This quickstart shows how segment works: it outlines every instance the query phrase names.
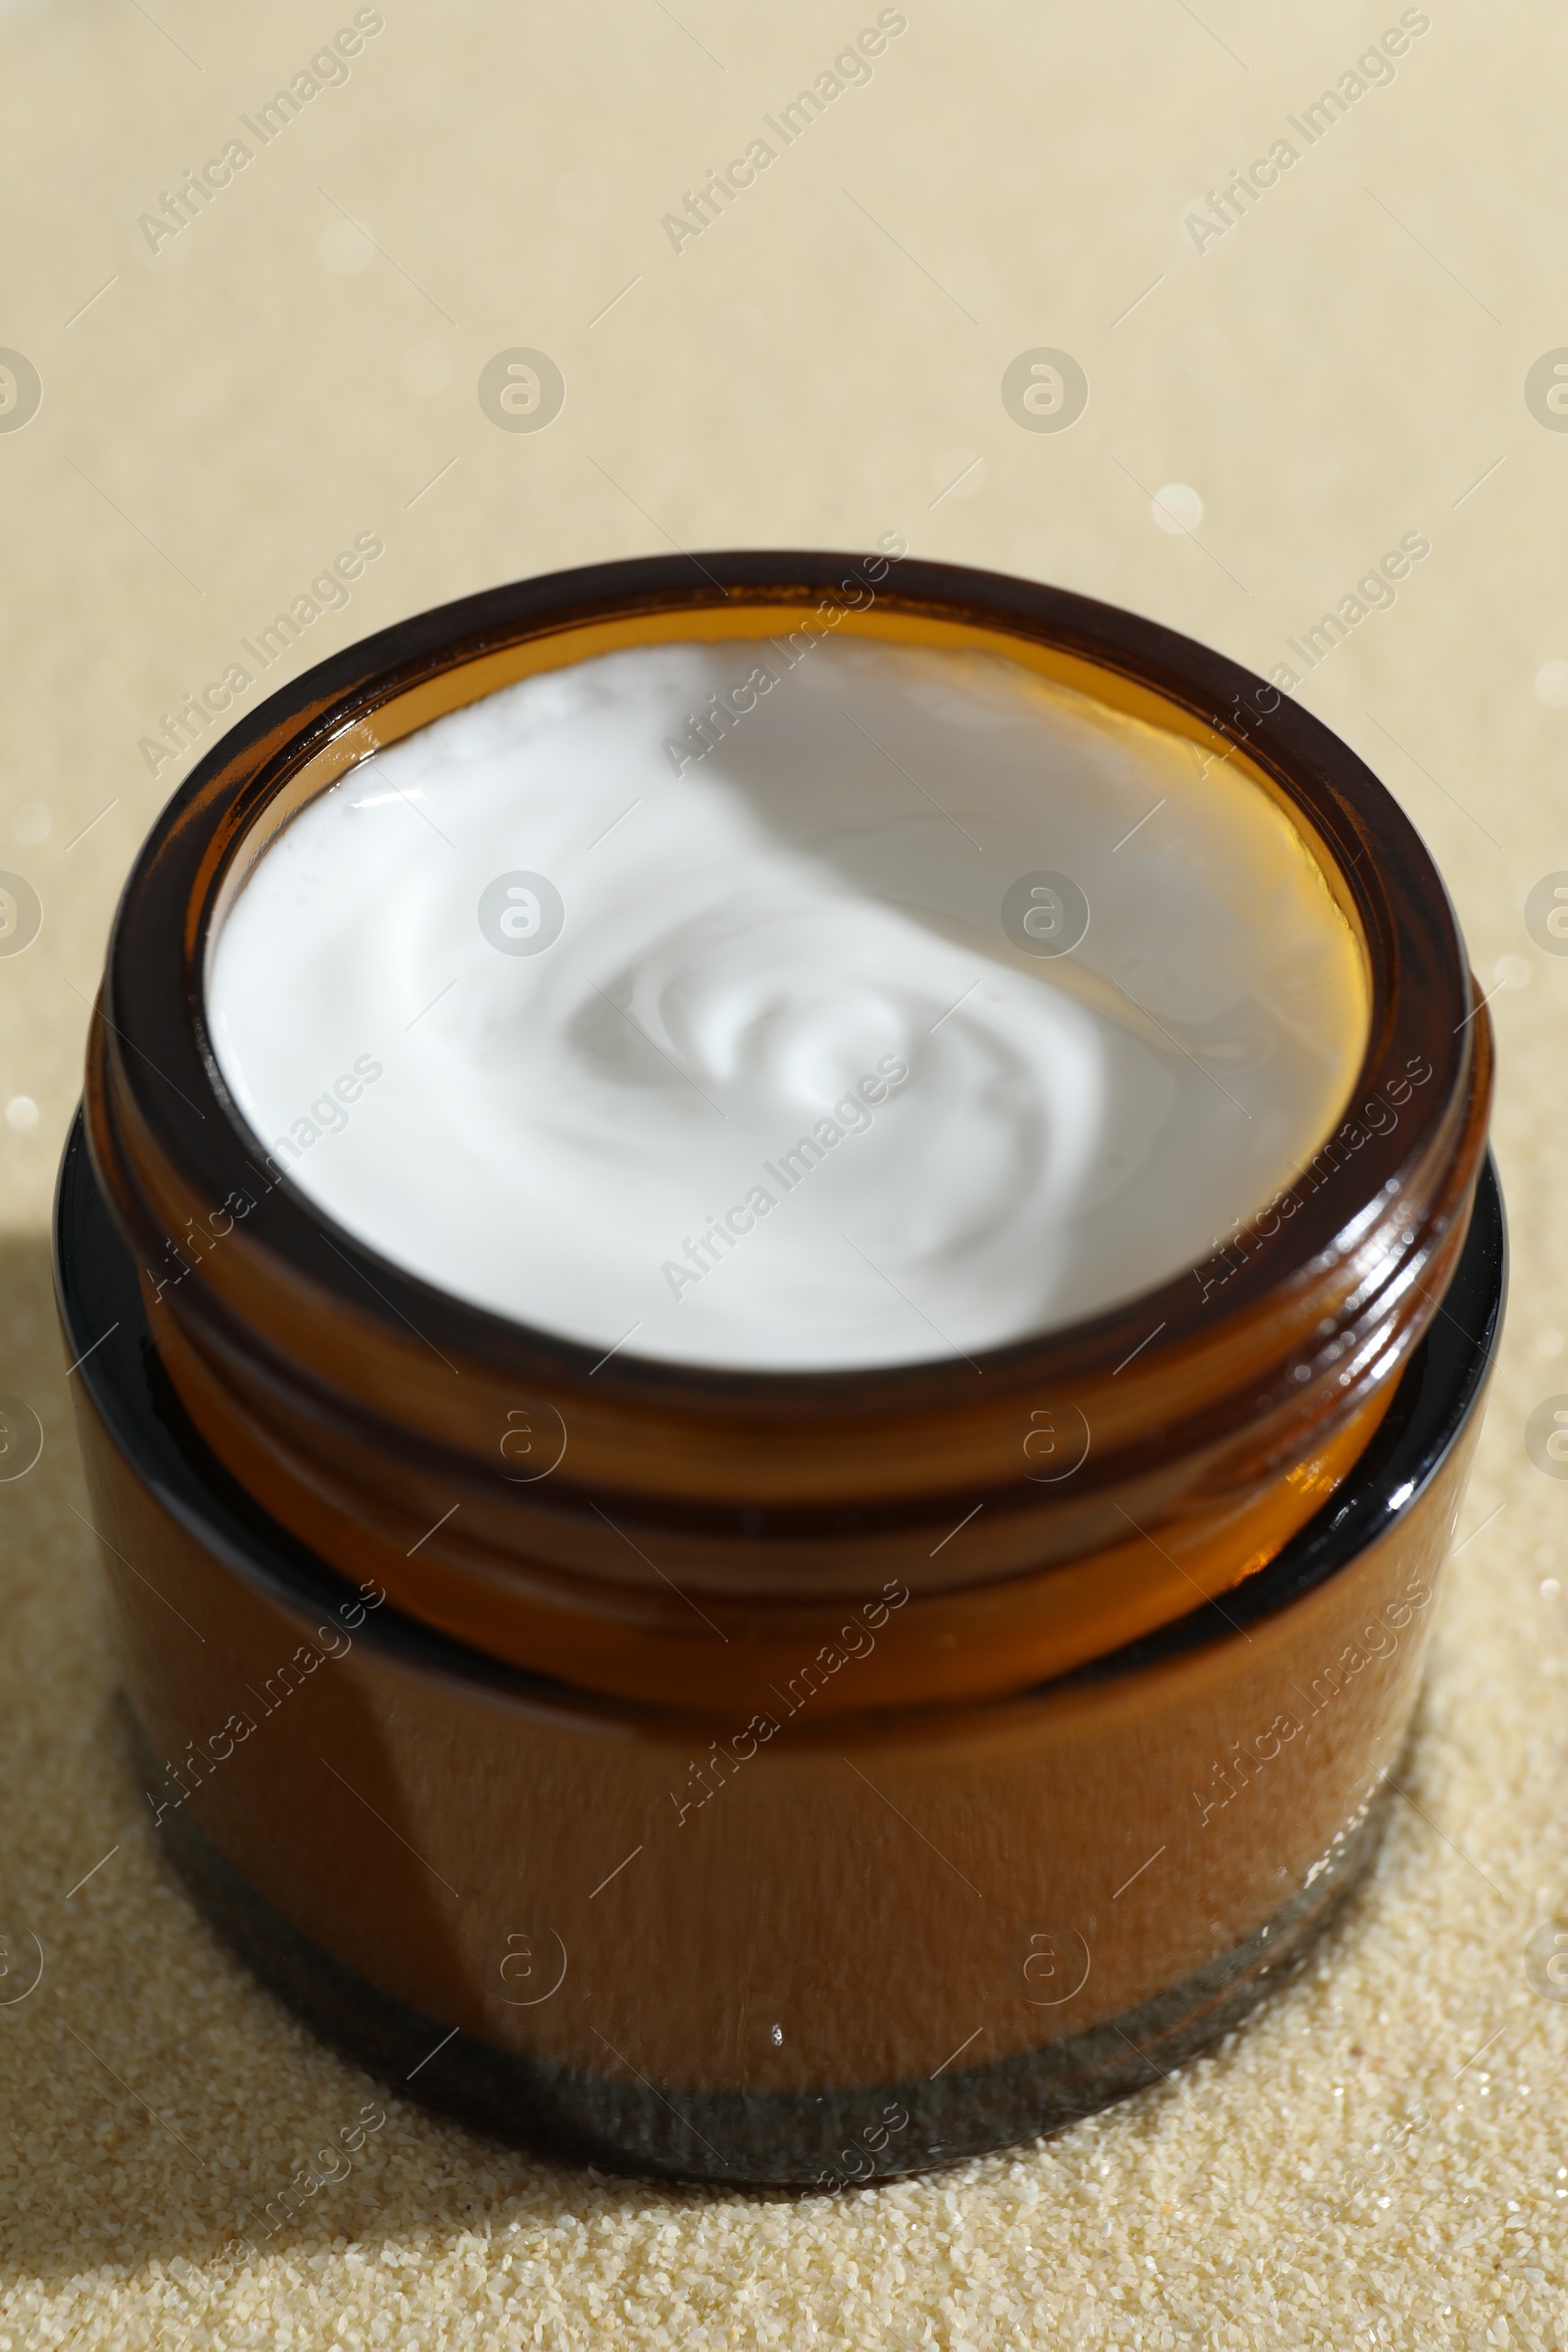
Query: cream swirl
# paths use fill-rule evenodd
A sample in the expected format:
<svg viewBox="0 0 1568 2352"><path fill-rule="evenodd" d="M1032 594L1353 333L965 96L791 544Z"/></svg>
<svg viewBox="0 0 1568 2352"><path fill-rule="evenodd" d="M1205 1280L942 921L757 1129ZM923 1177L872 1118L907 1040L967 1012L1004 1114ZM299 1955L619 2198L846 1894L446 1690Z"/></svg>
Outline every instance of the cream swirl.
<svg viewBox="0 0 1568 2352"><path fill-rule="evenodd" d="M1319 1144L1353 1078L1366 1024L1359 954L1315 865L1284 814L1240 773L1202 764L1191 746L994 657L912 651L865 640L795 648L763 641L631 648L517 683L378 754L298 816L259 864L216 943L208 988L215 1050L235 1098L279 1167L339 1224L438 1287L591 1347L721 1367L840 1368L978 1351L1093 1312L1176 1273L1277 1190ZM383 1073L361 1090L335 1080L366 1056Z"/></svg>

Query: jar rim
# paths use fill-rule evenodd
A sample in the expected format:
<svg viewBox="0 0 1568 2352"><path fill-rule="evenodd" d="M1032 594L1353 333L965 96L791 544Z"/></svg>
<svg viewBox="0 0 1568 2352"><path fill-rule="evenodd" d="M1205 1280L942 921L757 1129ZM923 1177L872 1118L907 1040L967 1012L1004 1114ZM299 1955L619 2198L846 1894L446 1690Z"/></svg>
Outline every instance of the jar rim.
<svg viewBox="0 0 1568 2352"><path fill-rule="evenodd" d="M1216 1324L1212 1293L1232 1319L1305 1264L1353 1252L1370 1205L1398 1192L1466 1089L1486 1017L1476 1018L1458 928L1437 869L1399 807L1354 753L1305 710L1230 660L1145 618L1065 590L968 567L904 558L872 593L883 613L978 626L1001 652L1041 647L1081 662L1194 721L1265 777L1326 858L1325 873L1354 916L1366 952L1370 1005L1364 1055L1347 1105L1371 1102L1418 1057L1434 1068L1403 1115L1353 1142L1355 1182L1319 1186L1289 1219L1247 1234L1239 1266L1226 1252L1087 1317L964 1356L948 1352L891 1365L737 1370L602 1350L461 1298L381 1255L281 1178L270 1198L269 1244L322 1291L364 1310L368 1295L434 1344L542 1387L654 1400L679 1394L717 1411L873 1416L956 1400L980 1367L991 1389L1065 1389L1111 1376L1133 1348L1163 1358ZM302 770L335 745L339 771L377 746L366 723L392 701L520 645L629 617L740 612L766 603L808 609L860 577L851 557L815 552L744 551L622 562L549 574L466 598L392 625L283 685L205 757L157 820L124 891L109 947L101 1025L118 1100L136 1108L188 1194L222 1204L266 1151L222 1081L206 1028L205 982L209 946L268 815Z"/></svg>

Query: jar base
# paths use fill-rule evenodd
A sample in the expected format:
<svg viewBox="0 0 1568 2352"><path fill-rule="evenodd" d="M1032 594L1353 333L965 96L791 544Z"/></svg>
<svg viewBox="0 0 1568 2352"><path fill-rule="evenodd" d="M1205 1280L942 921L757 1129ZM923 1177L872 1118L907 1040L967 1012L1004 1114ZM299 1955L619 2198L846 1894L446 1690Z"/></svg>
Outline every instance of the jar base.
<svg viewBox="0 0 1568 2352"><path fill-rule="evenodd" d="M173 1811L160 1833L169 1858L214 1930L230 1950L319 2036L404 2097L516 2147L606 2172L733 2188L835 2191L950 2166L1047 2134L1156 2082L1242 2021L1292 1973L1348 1897L1376 1855L1393 1790L1386 1780L1302 1891L1252 1936L1154 1998L1077 2036L983 2066L882 2086L795 2094L671 2091L531 2061L448 2027L380 1990L311 1941L255 1891L184 1811ZM865 2116L904 2113L875 2156L864 2144ZM132 1717L137 1765L156 1773L152 1751Z"/></svg>

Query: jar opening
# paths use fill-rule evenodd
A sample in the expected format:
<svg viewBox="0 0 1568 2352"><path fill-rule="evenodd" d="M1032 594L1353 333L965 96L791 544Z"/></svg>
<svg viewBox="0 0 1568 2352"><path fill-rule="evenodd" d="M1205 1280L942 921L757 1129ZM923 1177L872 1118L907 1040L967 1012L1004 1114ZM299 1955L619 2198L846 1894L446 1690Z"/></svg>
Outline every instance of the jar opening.
<svg viewBox="0 0 1568 2352"><path fill-rule="evenodd" d="M342 1228L439 1290L594 1351L730 1369L815 1372L960 1357L1056 1331L1168 1283L1279 1198L1338 1122L1368 1044L1367 948L1334 860L1308 821L1235 741L1106 666L999 632L872 604L826 623L790 606L625 615L478 657L365 714L321 749L259 815L220 898L206 961L207 1018L219 1065L267 1160Z"/></svg>

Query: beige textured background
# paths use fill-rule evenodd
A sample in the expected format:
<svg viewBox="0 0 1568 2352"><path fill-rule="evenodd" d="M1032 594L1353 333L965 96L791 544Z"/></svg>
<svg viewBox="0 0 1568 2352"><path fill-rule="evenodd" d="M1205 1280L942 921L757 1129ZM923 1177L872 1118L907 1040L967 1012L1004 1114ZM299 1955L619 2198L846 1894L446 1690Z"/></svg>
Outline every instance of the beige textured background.
<svg viewBox="0 0 1568 2352"><path fill-rule="evenodd" d="M1393 0L1123 0L1109 8L907 0L908 31L718 223L676 256L660 219L875 17L871 2L384 0L385 31L190 228L151 254L136 220L351 17L333 1L0 0L1 338L39 369L42 409L0 442L0 858L42 896L42 936L0 967L1 1387L29 1398L47 1429L43 1461L0 1494L0 1911L9 1934L0 2031L0 2352L35 2345L1320 2345L1568 2344L1568 2009L1532 1988L1526 1938L1568 1904L1563 1811L1567 1493L1531 1465L1524 1419L1567 1379L1561 1049L1568 967L1527 935L1525 894L1568 858L1563 508L1568 443L1527 411L1526 369L1568 336L1559 156L1568 30L1556 10L1431 0L1431 29L1240 224L1199 254L1181 220L1399 18ZM289 668L413 610L505 577L679 543L867 545L893 527L915 549L1064 582L1158 615L1264 670L1405 531L1428 533L1434 553L1300 689L1404 801L1449 877L1501 1037L1500 1157L1516 1250L1512 1316L1410 1776L1377 1873L1314 1969L1237 2040L1164 2087L1041 2147L837 2203L669 2193L534 2166L393 2103L368 2156L243 2276L219 2253L239 2200L271 2195L371 2093L223 1957L154 1855L114 1713L115 1674L51 1322L44 1233L106 927L128 858L182 763L149 776L137 741L362 529L387 542L347 611L317 622ZM495 430L474 396L481 365L510 345L543 347L565 373L565 411L537 436ZM1024 432L999 398L1006 363L1041 344L1079 358L1093 397L1070 433ZM1195 537L1157 526L1150 495L1180 482L1203 501Z"/></svg>

